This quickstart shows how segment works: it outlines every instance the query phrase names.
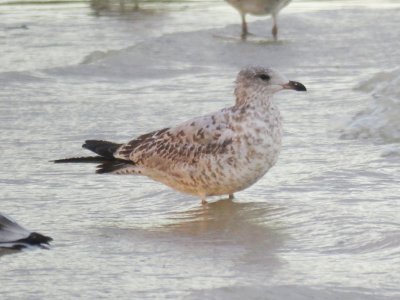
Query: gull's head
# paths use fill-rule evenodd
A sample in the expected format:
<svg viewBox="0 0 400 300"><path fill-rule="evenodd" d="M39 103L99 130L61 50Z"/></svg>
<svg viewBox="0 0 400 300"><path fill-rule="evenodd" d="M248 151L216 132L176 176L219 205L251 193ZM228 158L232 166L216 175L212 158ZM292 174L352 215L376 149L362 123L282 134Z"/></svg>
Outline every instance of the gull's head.
<svg viewBox="0 0 400 300"><path fill-rule="evenodd" d="M270 68L258 67L250 67L243 69L239 72L237 77L236 82L235 94L238 99L243 97L246 98L248 97L267 96L273 95L275 93L282 90L289 89L297 91L306 91L306 87L302 84L298 82L288 80L286 77L275 70Z"/></svg>

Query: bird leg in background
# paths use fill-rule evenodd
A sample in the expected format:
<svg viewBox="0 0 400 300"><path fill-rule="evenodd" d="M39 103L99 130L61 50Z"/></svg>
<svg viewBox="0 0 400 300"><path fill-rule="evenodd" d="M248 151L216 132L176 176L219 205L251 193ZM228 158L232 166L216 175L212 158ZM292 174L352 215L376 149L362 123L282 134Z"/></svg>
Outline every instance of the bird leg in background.
<svg viewBox="0 0 400 300"><path fill-rule="evenodd" d="M242 32L241 37L242 39L246 39L248 32L247 25L245 17L245 14L241 14L242 22Z"/></svg>
<svg viewBox="0 0 400 300"><path fill-rule="evenodd" d="M277 41L277 37L278 31L277 24L276 15L272 15L273 26L272 29L272 34L274 38L275 41Z"/></svg>
<svg viewBox="0 0 400 300"><path fill-rule="evenodd" d="M208 204L208 203L205 197L204 198L203 197L201 201L202 205L204 205Z"/></svg>
<svg viewBox="0 0 400 300"><path fill-rule="evenodd" d="M232 193L233 194L229 194L229 200L233 200L234 198L234 194Z"/></svg>
<svg viewBox="0 0 400 300"><path fill-rule="evenodd" d="M123 12L125 11L125 1L124 0L120 0L119 3L120 7L120 11Z"/></svg>

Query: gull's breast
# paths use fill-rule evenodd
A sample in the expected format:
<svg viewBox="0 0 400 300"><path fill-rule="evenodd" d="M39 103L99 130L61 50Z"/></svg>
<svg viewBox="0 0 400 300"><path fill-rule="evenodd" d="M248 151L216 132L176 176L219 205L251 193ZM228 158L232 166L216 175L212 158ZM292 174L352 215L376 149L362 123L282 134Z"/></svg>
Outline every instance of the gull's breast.
<svg viewBox="0 0 400 300"><path fill-rule="evenodd" d="M227 185L231 186L232 192L244 189L250 186L256 182L267 173L270 168L276 164L281 149L282 139L282 124L280 118L278 111L276 115L271 116L267 122L264 120L260 121L255 118L252 122L252 126L247 127L243 135L238 136L236 143L233 145L235 155L231 158L235 160L233 167L229 165L224 168L227 175L225 180Z"/></svg>
<svg viewBox="0 0 400 300"><path fill-rule="evenodd" d="M249 117L245 123L241 123L233 124L233 128L238 132L231 145L229 145L224 153L216 153L212 155L206 156L199 160L196 166L184 169L176 169L176 175L179 175L175 179L170 177L164 183L180 191L192 194L209 196L229 194L242 190L250 186L256 182L276 163L281 149L282 131L282 124L278 110L273 110L268 116L267 120L262 116L255 114Z"/></svg>

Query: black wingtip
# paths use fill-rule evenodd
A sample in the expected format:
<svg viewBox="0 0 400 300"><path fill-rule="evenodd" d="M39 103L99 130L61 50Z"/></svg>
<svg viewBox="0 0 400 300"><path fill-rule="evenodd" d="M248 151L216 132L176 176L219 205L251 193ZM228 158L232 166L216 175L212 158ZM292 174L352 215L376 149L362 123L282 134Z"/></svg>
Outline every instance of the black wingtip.
<svg viewBox="0 0 400 300"><path fill-rule="evenodd" d="M82 147L91 151L103 157L111 159L114 159L114 152L123 144L120 144L112 142L100 140L86 140Z"/></svg>

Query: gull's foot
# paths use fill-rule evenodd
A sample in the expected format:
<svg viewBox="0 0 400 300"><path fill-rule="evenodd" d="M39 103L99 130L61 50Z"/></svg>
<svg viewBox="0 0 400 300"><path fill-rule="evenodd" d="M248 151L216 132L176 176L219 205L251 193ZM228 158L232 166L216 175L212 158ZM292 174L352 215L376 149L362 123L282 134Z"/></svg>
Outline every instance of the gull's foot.
<svg viewBox="0 0 400 300"><path fill-rule="evenodd" d="M227 199L232 200L234 199L234 194L229 194L229 198Z"/></svg>
<svg viewBox="0 0 400 300"><path fill-rule="evenodd" d="M256 37L256 34L254 34L250 32L245 32L247 33L242 33L241 35L241 39L245 41L248 37Z"/></svg>
<svg viewBox="0 0 400 300"><path fill-rule="evenodd" d="M208 203L204 197L201 201L201 204L204 205L208 204Z"/></svg>

